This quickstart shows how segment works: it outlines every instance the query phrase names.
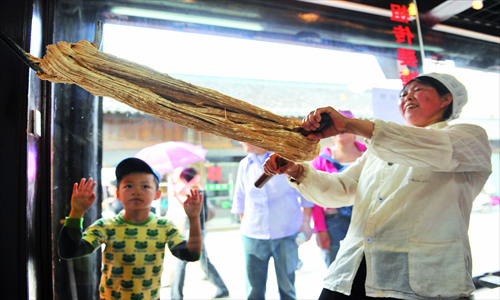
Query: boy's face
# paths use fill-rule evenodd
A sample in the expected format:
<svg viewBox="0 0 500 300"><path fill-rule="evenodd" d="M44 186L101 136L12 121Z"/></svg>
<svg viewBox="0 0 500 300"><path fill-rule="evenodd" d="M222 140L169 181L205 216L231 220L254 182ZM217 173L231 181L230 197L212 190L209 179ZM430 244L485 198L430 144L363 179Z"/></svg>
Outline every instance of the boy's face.
<svg viewBox="0 0 500 300"><path fill-rule="evenodd" d="M161 197L161 190L157 189L156 184L154 179L154 175L147 173L130 173L123 177L119 185L117 192L117 197L123 204L125 211L136 210L149 210L153 201Z"/></svg>

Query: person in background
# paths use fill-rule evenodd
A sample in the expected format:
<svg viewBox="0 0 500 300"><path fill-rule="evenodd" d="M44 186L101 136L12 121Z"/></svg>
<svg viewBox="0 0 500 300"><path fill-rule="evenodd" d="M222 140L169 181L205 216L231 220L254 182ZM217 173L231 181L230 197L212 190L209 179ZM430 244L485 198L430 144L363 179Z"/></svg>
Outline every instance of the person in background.
<svg viewBox="0 0 500 300"><path fill-rule="evenodd" d="M160 176L145 162L136 158L128 158L121 161L116 168L116 174L118 187L117 197L124 206L124 211L113 217L99 219L84 231L82 230L83 216L94 202L96 197L94 190L96 183L91 179L81 179L80 183L74 184L71 200L71 210L59 235L58 244L59 256L63 259L72 259L87 255L101 248L101 244L106 244L102 254L103 267L99 291L101 299L159 299L160 280L162 271L165 248L167 246L173 255L183 260L194 261L199 259L202 249L202 242L199 218L202 207L202 197L197 190L192 190L184 203L184 209L191 223L190 238L186 241L173 224L167 220L159 218L150 211L152 202L162 196L159 187Z"/></svg>
<svg viewBox="0 0 500 300"><path fill-rule="evenodd" d="M470 296L474 289L472 278L472 260L468 234L469 221L473 202L482 189L491 172L491 147L485 130L477 125L467 124L448 124L448 120L457 119L467 100L467 91L463 84L450 74L428 73L417 77L406 84L401 93L399 109L408 126L380 120L369 121L346 117L330 107L319 108L312 112L303 120L302 127L309 131L318 128L322 113L327 113L333 121L332 125L326 127L316 134L310 134L308 138L316 140L347 132L365 137L368 149L363 156L341 173L328 173L316 170L308 164L290 162L278 169L274 155L265 162L264 169L268 175L286 174L293 179L291 185L316 204L326 207L341 207L353 204L351 224L335 260L330 266L319 299L383 299L387 298L408 299L453 299Z"/></svg>
<svg viewBox="0 0 500 300"><path fill-rule="evenodd" d="M208 257L204 241L206 234L206 228L205 224L207 219L207 214L208 208L207 199L200 182L201 178L195 168L186 168L179 174L179 180L175 186L177 189L174 197L182 204L188 197L188 191L196 188L203 197L203 201L202 210L200 216L200 222L202 234L202 250L200 258L200 262L202 269L207 277L208 281L212 283L217 289L213 298L224 298L229 296L229 292L223 280L214 266ZM183 298L183 291L187 262L184 260L177 260L172 278L171 289L171 299L178 300ZM189 222L186 222L186 229L189 230Z"/></svg>
<svg viewBox="0 0 500 300"><path fill-rule="evenodd" d="M239 215L241 222L240 228L242 235L246 269L246 291L248 299L265 299L267 276L269 261L272 256L274 261L279 292L281 299L296 299L295 282L295 274L298 264L298 246L295 240L299 232L304 232L309 240L312 233L310 226L310 215L313 204L307 201L297 192L288 185L286 177L282 175L273 177L261 188L256 188L254 183L263 173L262 164L271 153L263 149L247 143L241 143L245 151L248 155L240 162L235 185L232 212Z"/></svg>
<svg viewBox="0 0 500 300"><path fill-rule="evenodd" d="M312 217L314 224L314 230L317 235L317 244L323 250L324 258L327 268L334 260L340 246L340 241L343 240L349 227L352 210L352 206L336 208L328 208L314 205L312 212ZM334 143L333 145L322 149L320 155L313 160L310 164L316 169L330 173L335 172L340 172L346 167L353 163L356 159L360 157L366 149L365 145L357 141L355 135L348 133L344 133L333 136ZM344 110L338 111L343 115L350 118L354 117L350 111Z"/></svg>
<svg viewBox="0 0 500 300"><path fill-rule="evenodd" d="M117 188L117 184L116 180L114 180L110 182L110 183L107 187L107 189L108 197L102 201L103 210L103 216L110 217L111 217L119 213L123 208L123 204L117 199L116 194Z"/></svg>
<svg viewBox="0 0 500 300"><path fill-rule="evenodd" d="M160 211L159 215L163 217L167 215L168 207L168 193L166 183L164 187L160 186L160 188L162 191L162 197L160 198L159 213Z"/></svg>

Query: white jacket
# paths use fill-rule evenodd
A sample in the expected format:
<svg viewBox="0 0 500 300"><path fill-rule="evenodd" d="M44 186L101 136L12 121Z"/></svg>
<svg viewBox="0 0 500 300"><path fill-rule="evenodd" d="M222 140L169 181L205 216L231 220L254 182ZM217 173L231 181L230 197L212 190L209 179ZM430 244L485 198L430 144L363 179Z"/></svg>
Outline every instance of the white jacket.
<svg viewBox="0 0 500 300"><path fill-rule="evenodd" d="M452 298L468 296L473 292L471 251L469 246L468 229L472 203L483 187L491 171L491 149L485 130L478 126L467 124L450 125L444 121L425 128L412 127L376 120L372 138L366 141L368 149L356 162L341 173L329 173L318 171L304 162L304 173L300 184L290 183L310 201L325 207L337 207L354 205L351 224L346 237L342 242L336 260L331 264L324 282L325 289L349 294L357 270L364 255L367 263L366 294L372 297L391 297L405 299Z"/></svg>

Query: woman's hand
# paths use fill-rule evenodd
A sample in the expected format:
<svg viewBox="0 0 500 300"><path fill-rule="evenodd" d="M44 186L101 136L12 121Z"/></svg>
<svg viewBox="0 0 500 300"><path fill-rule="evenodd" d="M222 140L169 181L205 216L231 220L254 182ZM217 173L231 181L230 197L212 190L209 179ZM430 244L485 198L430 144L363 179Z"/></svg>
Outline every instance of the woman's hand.
<svg viewBox="0 0 500 300"><path fill-rule="evenodd" d="M82 218L86 211L91 207L95 200L96 196L93 190L97 184L93 180L91 177L87 182L85 178L81 178L80 184L76 183L74 184L73 189L71 200L71 211L69 215L70 218Z"/></svg>
<svg viewBox="0 0 500 300"><path fill-rule="evenodd" d="M328 137L334 136L338 134L346 132L347 123L349 119L341 114L337 111L331 107L322 107L324 108L319 108L309 113L302 121L302 127L307 131L314 131L320 126L321 116L322 113L327 113L330 117L332 121L332 124L324 128L318 133L312 133L307 136L309 139L316 140L322 139Z"/></svg>
<svg viewBox="0 0 500 300"><path fill-rule="evenodd" d="M295 162L288 161L273 153L268 158L264 163L263 167L266 174L269 175L285 174L290 176L297 175L298 166Z"/></svg>
<svg viewBox="0 0 500 300"><path fill-rule="evenodd" d="M318 231L317 233L316 240L317 244L320 248L329 252L329 249L331 244L331 240L329 235L327 231Z"/></svg>
<svg viewBox="0 0 500 300"><path fill-rule="evenodd" d="M346 117L331 107L323 107L309 113L302 121L302 126L305 131L313 131L318 128L321 120L321 114L326 113L331 117L332 124L324 128L318 133L311 133L306 137L312 140L317 140L337 135L346 132L364 137L368 139L372 138L375 124L373 122L366 120L362 120L354 118L350 118Z"/></svg>

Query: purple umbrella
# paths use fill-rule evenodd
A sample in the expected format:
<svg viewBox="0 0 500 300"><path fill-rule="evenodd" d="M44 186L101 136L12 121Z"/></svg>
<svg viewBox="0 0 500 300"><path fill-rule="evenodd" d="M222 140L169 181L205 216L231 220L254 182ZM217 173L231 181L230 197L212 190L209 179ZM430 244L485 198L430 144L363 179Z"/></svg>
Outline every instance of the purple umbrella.
<svg viewBox="0 0 500 300"><path fill-rule="evenodd" d="M156 144L142 149L134 156L141 159L148 163L152 168L162 175L174 170L179 167L183 167L198 161L204 160L207 150L198 145L194 145L186 142L172 141Z"/></svg>

